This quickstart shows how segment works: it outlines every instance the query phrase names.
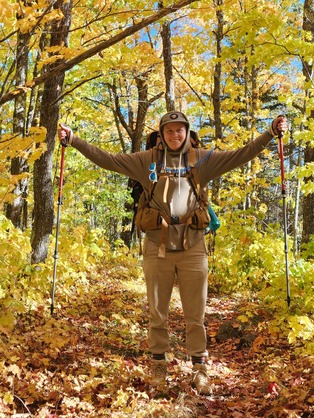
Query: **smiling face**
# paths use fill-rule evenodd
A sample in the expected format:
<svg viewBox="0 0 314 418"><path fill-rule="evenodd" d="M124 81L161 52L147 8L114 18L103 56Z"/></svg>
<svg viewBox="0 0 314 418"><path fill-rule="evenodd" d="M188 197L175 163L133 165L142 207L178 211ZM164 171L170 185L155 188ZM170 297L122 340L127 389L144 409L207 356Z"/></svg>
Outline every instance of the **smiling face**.
<svg viewBox="0 0 314 418"><path fill-rule="evenodd" d="M185 123L181 122L170 122L172 123L167 123L163 128L163 136L164 140L169 148L174 151L178 151L182 146L185 141L187 133L187 128Z"/></svg>

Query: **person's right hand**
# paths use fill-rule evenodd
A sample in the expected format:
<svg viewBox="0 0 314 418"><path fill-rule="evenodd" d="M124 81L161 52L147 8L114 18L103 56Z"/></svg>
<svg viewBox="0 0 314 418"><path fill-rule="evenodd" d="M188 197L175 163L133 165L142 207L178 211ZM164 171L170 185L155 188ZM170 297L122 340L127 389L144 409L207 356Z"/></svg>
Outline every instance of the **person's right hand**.
<svg viewBox="0 0 314 418"><path fill-rule="evenodd" d="M66 125L61 123L60 122L58 129L58 136L59 140L63 146L67 146L72 144L73 139L74 135L72 129Z"/></svg>
<svg viewBox="0 0 314 418"><path fill-rule="evenodd" d="M275 135L277 136L280 134L282 134L288 130L288 126L286 117L283 115L279 115L272 123L272 128Z"/></svg>

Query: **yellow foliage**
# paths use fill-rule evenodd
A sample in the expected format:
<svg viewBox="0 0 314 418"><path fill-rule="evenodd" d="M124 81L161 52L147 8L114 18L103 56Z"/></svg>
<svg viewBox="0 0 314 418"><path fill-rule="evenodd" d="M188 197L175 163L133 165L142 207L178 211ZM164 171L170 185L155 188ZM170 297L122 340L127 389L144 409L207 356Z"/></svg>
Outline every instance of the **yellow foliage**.
<svg viewBox="0 0 314 418"><path fill-rule="evenodd" d="M12 4L12 2L7 0L0 0L0 5L1 15L0 13L1 22L5 22L9 19L12 19L14 16L18 8L18 4Z"/></svg>
<svg viewBox="0 0 314 418"><path fill-rule="evenodd" d="M14 327L15 321L15 317L13 313L14 312L8 311L6 312L2 312L0 315L0 331L6 334L9 334L12 330Z"/></svg>
<svg viewBox="0 0 314 418"><path fill-rule="evenodd" d="M30 6L23 5L23 3L19 3L20 8L19 12L22 17L17 20L17 26L22 33L27 33L32 31L34 27L38 25L39 21L41 26L43 26L48 23L54 20L59 20L63 18L62 12L58 9L50 9L47 14L47 10L49 6L49 2L45 0L38 4L37 2ZM40 9L42 6L42 10Z"/></svg>
<svg viewBox="0 0 314 418"><path fill-rule="evenodd" d="M5 404L13 404L13 402L14 398L12 393L10 392L6 392L4 395L3 399Z"/></svg>
<svg viewBox="0 0 314 418"><path fill-rule="evenodd" d="M25 172L22 173L14 175L11 175L11 179L10 183L15 185L19 183L20 181L29 177L29 173Z"/></svg>
<svg viewBox="0 0 314 418"><path fill-rule="evenodd" d="M237 320L243 323L245 323L249 322L249 318L245 315L239 315L237 318Z"/></svg>
<svg viewBox="0 0 314 418"><path fill-rule="evenodd" d="M46 143L44 142L46 138L46 128L42 127L35 127L30 129L29 135L25 137L21 137L17 135L9 134L4 134L2 137L0 152L0 157L2 161L9 161L11 159L19 157L31 163L38 159L46 151L47 147ZM14 175L10 174L9 169L9 163L6 164L1 166L0 173L1 184L0 189L0 198L1 206L6 202L12 202L17 197L12 191L15 186L21 181L27 178L31 175L27 172ZM35 145L39 143L39 147Z"/></svg>
<svg viewBox="0 0 314 418"><path fill-rule="evenodd" d="M39 127L32 127L29 129L29 133L28 137L32 139L35 143L40 143L44 141L46 139L47 131L46 127L42 126L37 126Z"/></svg>
<svg viewBox="0 0 314 418"><path fill-rule="evenodd" d="M40 70L46 65L52 64L62 59L63 57L63 55L53 55L48 57L38 62L38 69Z"/></svg>
<svg viewBox="0 0 314 418"><path fill-rule="evenodd" d="M40 158L45 151L46 153L47 148L47 144L45 143L43 143L32 152L31 152L29 157L28 159L28 163L31 163Z"/></svg>
<svg viewBox="0 0 314 418"><path fill-rule="evenodd" d="M314 338L314 321L310 318L307 316L300 316L296 315L294 316L290 316L287 318L289 325L291 328L291 330L288 335L289 341L290 343L294 343L297 339L311 340L312 342Z"/></svg>

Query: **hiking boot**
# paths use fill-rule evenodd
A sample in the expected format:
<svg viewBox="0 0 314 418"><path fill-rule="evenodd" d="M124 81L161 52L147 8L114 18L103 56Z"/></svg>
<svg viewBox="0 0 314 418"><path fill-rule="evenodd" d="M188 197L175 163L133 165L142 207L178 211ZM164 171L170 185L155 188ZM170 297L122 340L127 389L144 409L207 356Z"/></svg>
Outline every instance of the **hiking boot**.
<svg viewBox="0 0 314 418"><path fill-rule="evenodd" d="M211 394L211 391L209 379L207 375L207 372L205 364L200 364L196 363L193 365L192 378L192 387L196 389L198 393L203 395L207 395Z"/></svg>
<svg viewBox="0 0 314 418"><path fill-rule="evenodd" d="M163 388L166 386L167 366L167 362L164 360L157 360L153 359L152 361L151 372L151 384L157 388Z"/></svg>

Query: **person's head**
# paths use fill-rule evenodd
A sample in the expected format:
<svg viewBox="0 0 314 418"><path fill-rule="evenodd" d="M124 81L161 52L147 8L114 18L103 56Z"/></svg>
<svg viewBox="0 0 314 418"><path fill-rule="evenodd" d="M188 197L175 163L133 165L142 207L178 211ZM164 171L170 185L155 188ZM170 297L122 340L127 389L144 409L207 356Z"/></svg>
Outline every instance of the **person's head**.
<svg viewBox="0 0 314 418"><path fill-rule="evenodd" d="M162 138L165 143L169 149L173 151L177 151L181 150L186 140L189 135L189 122L186 116L181 112L173 111L167 113L161 118L159 127L159 131Z"/></svg>

